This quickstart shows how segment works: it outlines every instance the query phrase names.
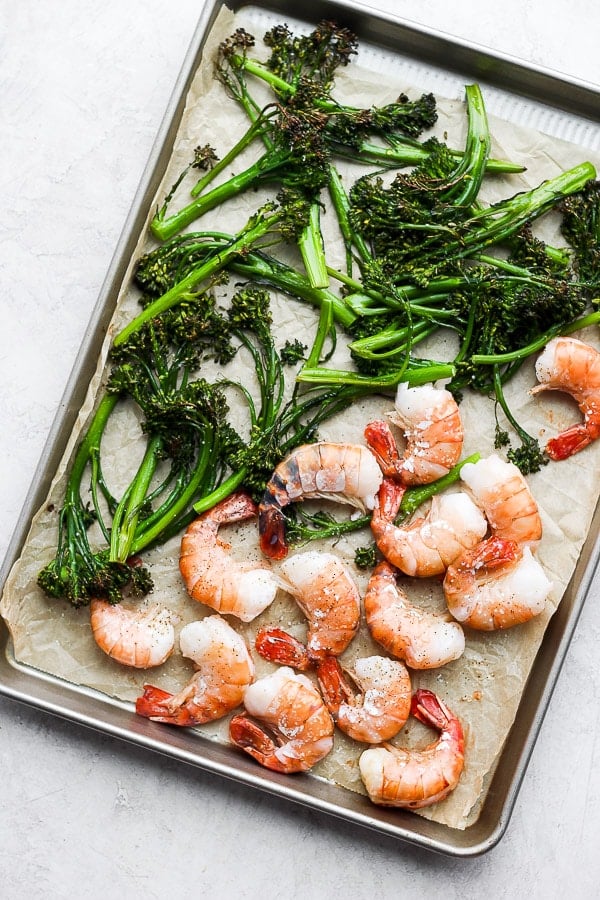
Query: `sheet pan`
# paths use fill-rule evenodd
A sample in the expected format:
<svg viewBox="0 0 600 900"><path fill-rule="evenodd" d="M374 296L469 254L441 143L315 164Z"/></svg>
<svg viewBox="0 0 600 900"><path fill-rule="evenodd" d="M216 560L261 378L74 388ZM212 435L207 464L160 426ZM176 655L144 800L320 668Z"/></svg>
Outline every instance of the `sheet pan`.
<svg viewBox="0 0 600 900"><path fill-rule="evenodd" d="M550 697L597 566L599 552L597 511L573 579L547 630L519 711L476 824L461 832L406 813L375 808L364 797L342 791L309 775L288 779L258 768L253 762L197 734L168 729L136 717L131 705L65 682L18 663L13 656L9 634L3 624L1 633L4 652L0 658L0 691L7 696L147 748L409 842L456 856L476 855L490 849L504 835ZM449 37L391 17L377 17L367 8L356 3L312 3L303 5L303 20L314 23L325 16L342 20L356 31L362 42L407 56L407 67L416 67L424 81L449 71L462 84L469 80L479 80L497 114L510 102L512 115L551 133L592 148L600 147L600 129L596 121L600 95L598 87L565 78L553 72L527 67L515 60L490 53L484 48L466 46ZM205 5L142 182L135 198L62 403L0 573L2 585L23 545L33 515L43 501L66 445L96 363L101 342L134 247L167 163L191 77L197 66L206 36L222 4L216 2ZM285 19L290 5L288 3L253 4L260 14ZM235 12L242 4L227 3Z"/></svg>

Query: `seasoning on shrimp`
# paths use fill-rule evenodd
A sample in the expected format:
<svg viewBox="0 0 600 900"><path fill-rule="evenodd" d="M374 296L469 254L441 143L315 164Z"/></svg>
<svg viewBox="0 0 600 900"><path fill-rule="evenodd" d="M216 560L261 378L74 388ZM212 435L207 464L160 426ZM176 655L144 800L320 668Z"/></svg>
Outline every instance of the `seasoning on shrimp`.
<svg viewBox="0 0 600 900"><path fill-rule="evenodd" d="M310 550L287 557L280 567L281 586L293 595L307 619L308 629L306 645L302 644L281 629L262 628L257 636L256 649L268 659L303 669L328 655L338 655L344 651L357 632L360 624L360 595L358 587L349 569L341 559L333 553L314 550Z"/></svg>
<svg viewBox="0 0 600 900"><path fill-rule="evenodd" d="M230 723L230 737L233 743L268 769L288 774L307 771L328 754L333 746L334 723L317 689L307 677L294 671L288 667L281 667L271 674L256 681L246 689L244 699L246 713L234 716Z"/></svg>
<svg viewBox="0 0 600 900"><path fill-rule="evenodd" d="M533 388L532 393L537 393L544 390L554 390L568 393L576 402L584 418L582 423L575 424L547 442L546 452L554 460L563 460L579 452L600 436L600 353L593 347L577 339L569 337L558 337L548 343L536 363L536 375L540 384Z"/></svg>
<svg viewBox="0 0 600 900"><path fill-rule="evenodd" d="M375 655L356 659L353 668L342 667L335 657L327 657L317 666L317 676L324 700L338 728L354 740L369 743L379 743L395 736L408 719L411 701L411 682L409 673L401 661Z"/></svg>
<svg viewBox="0 0 600 900"><path fill-rule="evenodd" d="M250 497L242 492L233 494L199 517L189 525L182 539L179 564L186 588L191 597L220 613L233 615L245 622L251 621L267 608L273 600L277 591L277 583L272 571L263 564L240 563L234 560L229 552L230 547L219 538L219 530L222 525L243 521L256 515L258 509Z"/></svg>
<svg viewBox="0 0 600 900"><path fill-rule="evenodd" d="M378 548L387 560L407 575L421 577L428 577L442 574L450 563L467 548L475 545L487 532L487 523L481 511L465 492L460 492L434 495L427 515L412 520L407 526L397 526L394 521L400 507L404 488L392 479L384 479L378 495L378 501L371 519L371 529Z"/></svg>
<svg viewBox="0 0 600 900"><path fill-rule="evenodd" d="M482 508L494 534L499 537L523 543L536 543L542 537L542 524L537 504L523 475L514 463L502 460L498 455L493 454L474 463L467 463L462 467L460 475L477 502Z"/></svg>
<svg viewBox="0 0 600 900"><path fill-rule="evenodd" d="M467 552L453 565L449 567L443 582L444 593L449 610L457 620L475 629L488 631L509 628L526 622L543 612L547 598L552 588L552 583L547 577L540 563L533 555L528 545L522 546L515 542L492 536L472 550Z"/></svg>
<svg viewBox="0 0 600 900"><path fill-rule="evenodd" d="M375 455L366 447L358 444L327 442L317 442L298 447L275 468L259 507L259 523L260 543L264 554L273 559L283 559L288 553L285 531L285 522L282 510L291 503L313 498L333 500L352 505L364 511L372 509L383 476Z"/></svg>
<svg viewBox="0 0 600 900"><path fill-rule="evenodd" d="M190 623L182 628L180 635L180 647L183 656L192 660L196 671L189 683L178 693L172 694L149 684L144 685L144 694L136 700L136 712L155 721L178 726L194 726L221 718L242 704L245 689L253 680L255 671L254 664L244 640L223 618L215 614Z"/></svg>
<svg viewBox="0 0 600 900"><path fill-rule="evenodd" d="M168 659L174 648L175 633L171 620L171 612L155 603L130 608L123 602L114 605L104 599L94 598L90 605L90 622L94 639L101 650L114 660L126 666L143 669L159 666Z"/></svg>
<svg viewBox="0 0 600 900"><path fill-rule="evenodd" d="M388 743L365 750L359 758L360 774L370 799L377 805L413 809L421 809L443 800L456 788L464 767L464 735L460 721L433 692L421 689L415 692L411 706L411 713L422 722L439 731L438 739L423 749L404 749Z"/></svg>
<svg viewBox="0 0 600 900"><path fill-rule="evenodd" d="M366 622L372 637L393 656L403 660L412 668L421 670L439 667L459 658L465 650L465 637L461 625L455 621L449 621L447 617L424 610L409 603L407 596L398 583L397 572L388 562L383 561L377 564L369 581L364 600Z"/></svg>
<svg viewBox="0 0 600 900"><path fill-rule="evenodd" d="M397 478L406 485L428 484L444 476L459 460L462 450L464 434L458 406L452 394L445 389L439 389L431 385L409 387L407 383L403 382L398 385L394 411L388 414L390 421L402 429L406 444L402 458L399 453L393 434L385 421L370 422L365 431L365 437L378 458L385 475Z"/></svg>

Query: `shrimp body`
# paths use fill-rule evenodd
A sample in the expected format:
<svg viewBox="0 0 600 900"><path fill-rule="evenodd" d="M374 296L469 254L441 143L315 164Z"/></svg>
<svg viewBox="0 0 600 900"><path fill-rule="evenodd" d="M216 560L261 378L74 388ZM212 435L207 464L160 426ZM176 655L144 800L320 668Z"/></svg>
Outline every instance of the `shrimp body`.
<svg viewBox="0 0 600 900"><path fill-rule="evenodd" d="M98 646L111 658L124 665L141 669L156 667L164 663L173 651L175 635L170 612L154 604L134 609L127 608L123 603L111 604L103 599L95 598L90 603L90 620L93 636Z"/></svg>
<svg viewBox="0 0 600 900"><path fill-rule="evenodd" d="M537 504L523 475L515 464L502 460L497 454L493 454L474 463L466 463L461 470L461 477L484 512L494 534L499 537L523 543L536 543L542 536L542 525Z"/></svg>
<svg viewBox="0 0 600 900"><path fill-rule="evenodd" d="M343 652L356 634L360 624L360 595L358 587L348 568L341 559L332 553L314 550L310 550L287 557L280 567L280 586L293 595L307 619L308 629L306 645L279 627L263 627L257 633L255 647L264 658L302 670L310 668L312 664L329 655L337 656Z"/></svg>
<svg viewBox="0 0 600 900"><path fill-rule="evenodd" d="M321 662L317 669L317 676L323 697L336 725L346 734L354 740L370 743L379 743L396 735L408 719L411 702L411 683L409 674L403 663L380 655L357 659L352 670L344 672L337 659L329 657Z"/></svg>
<svg viewBox="0 0 600 900"><path fill-rule="evenodd" d="M404 749L388 744L367 749L361 755L359 761L360 774L370 799L377 805L413 809L419 809L441 801L457 786L464 766L464 736L460 721L432 691L416 690L411 705L411 713L422 722L438 730L439 738L423 749Z"/></svg>
<svg viewBox="0 0 600 900"><path fill-rule="evenodd" d="M459 623L411 605L397 583L396 572L389 563L383 561L377 564L369 581L364 601L367 626L373 638L394 656L405 661L409 667L420 670L435 668L459 658L465 650L465 639L463 629Z"/></svg>
<svg viewBox="0 0 600 900"><path fill-rule="evenodd" d="M435 495L432 499L430 509L426 516L414 519L408 526L396 526L394 521L399 509L404 488L390 479L385 479L378 494L379 501L371 517L371 529L378 548L386 559L407 575L421 577L427 577L442 574L450 563L460 555L466 548L474 546L486 534L487 522L479 509L464 492Z"/></svg>
<svg viewBox="0 0 600 900"><path fill-rule="evenodd" d="M579 340L569 337L558 337L548 343L536 363L536 375L540 384L533 389L532 394L544 390L557 390L570 394L577 404L584 418L584 422L573 425L547 443L546 451L553 460L563 460L583 449L600 436L600 353L593 347Z"/></svg>
<svg viewBox="0 0 600 900"><path fill-rule="evenodd" d="M285 522L282 510L291 503L311 498L324 498L352 505L364 511L372 509L383 476L375 456L367 447L356 444L328 442L318 442L298 447L275 468L259 507L259 528L261 548L266 556L275 559L283 559L289 550L285 538Z"/></svg>
<svg viewBox="0 0 600 900"><path fill-rule="evenodd" d="M332 553L310 550L287 558L280 568L286 589L293 595L308 621L307 650L312 661L316 661L327 655L338 655L344 651L358 630L360 622L360 593L349 569L339 557Z"/></svg>
<svg viewBox="0 0 600 900"><path fill-rule="evenodd" d="M273 602L277 589L277 582L270 569L263 565L240 564L231 558L228 545L219 540L218 533L221 525L242 521L256 515L256 506L246 493L239 492L230 496L210 510L200 516L189 525L182 539L179 566L187 590L191 597L219 613L233 615L245 622L251 621Z"/></svg>
<svg viewBox="0 0 600 900"><path fill-rule="evenodd" d="M508 628L528 621L542 612L552 586L543 569L528 547L493 536L462 556L447 572L443 584L444 592L449 610L457 620L475 629L488 631Z"/></svg>
<svg viewBox="0 0 600 900"><path fill-rule="evenodd" d="M457 402L449 391L428 385L412 387L403 382L398 385L394 411L389 414L389 420L402 429L406 443L403 456L399 454L393 435L385 422L377 421L369 424L365 432L368 443L375 452L386 475L396 477L406 485L424 484L432 482L445 475L459 460L462 450L464 434Z"/></svg>
<svg viewBox="0 0 600 900"><path fill-rule="evenodd" d="M144 693L136 702L136 712L155 721L180 726L194 726L221 718L242 704L245 689L253 680L255 671L253 661L243 638L219 615L212 615L184 626L180 634L180 646L183 656L192 660L196 671L189 683L178 694L171 694L151 685L144 685Z"/></svg>
<svg viewBox="0 0 600 900"><path fill-rule="evenodd" d="M288 667L281 667L271 674L256 681L246 689L244 699L246 713L234 716L230 724L231 741L267 768L281 773L293 773L307 771L329 753L333 746L334 723L317 689L307 677L294 671Z"/></svg>

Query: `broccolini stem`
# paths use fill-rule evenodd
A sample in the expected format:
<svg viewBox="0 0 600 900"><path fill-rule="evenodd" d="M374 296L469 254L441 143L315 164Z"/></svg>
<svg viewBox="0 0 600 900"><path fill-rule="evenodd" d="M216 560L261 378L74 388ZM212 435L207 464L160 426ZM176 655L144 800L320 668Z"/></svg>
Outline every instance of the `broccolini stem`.
<svg viewBox="0 0 600 900"><path fill-rule="evenodd" d="M452 197L452 202L461 206L469 206L474 203L480 190L491 145L491 139L485 107L480 88L476 83L465 87L468 121L468 129L466 145L464 154L457 168L455 175L460 180L461 188L458 194Z"/></svg>
<svg viewBox="0 0 600 900"><path fill-rule="evenodd" d="M171 501L163 513L158 510L158 515L153 517L151 526L147 527L145 522L139 523L130 551L131 554L138 553L154 542L157 538L162 537L167 527L189 508L191 502L201 489L205 481L214 450L214 437L208 428L203 440L201 449L195 470L186 487L179 495L175 502Z"/></svg>
<svg viewBox="0 0 600 900"><path fill-rule="evenodd" d="M216 243L211 256L198 266L194 267L190 272L168 291L147 306L116 335L113 342L115 346L121 345L146 322L174 306L197 285L225 267L237 254L242 254L268 232L269 228L278 222L281 217L281 212L275 212L270 215L258 214L252 217L244 228L228 244Z"/></svg>
<svg viewBox="0 0 600 900"><path fill-rule="evenodd" d="M131 554L131 550L134 539L139 516L155 471L162 442L162 438L154 437L148 443L143 459L135 476L117 507L114 515L111 531L109 560L125 563Z"/></svg>
<svg viewBox="0 0 600 900"><path fill-rule="evenodd" d="M280 149L266 152L248 168L232 177L227 181L217 186L207 193L202 193L167 219L162 213L156 214L151 223L151 231L158 240L163 241L168 240L207 212L245 191L262 180L267 180L272 172L280 169L290 155L290 151Z"/></svg>
<svg viewBox="0 0 600 900"><path fill-rule="evenodd" d="M462 468L465 464L477 462L480 458L480 453L475 453L456 464L446 475L429 484L415 486L407 489L404 494L394 523L400 525L412 516L419 506L459 480Z"/></svg>
<svg viewBox="0 0 600 900"><path fill-rule="evenodd" d="M192 188L190 192L192 197L196 197L201 194L213 179L230 165L232 161L236 159L256 137L261 135L265 127L265 121L269 117L264 113L252 121L251 125L237 143L216 163L212 167Z"/></svg>
<svg viewBox="0 0 600 900"><path fill-rule="evenodd" d="M342 145L332 145L338 156L345 157L371 164L393 168L417 165L427 159L429 155L429 149L418 142L410 139L398 139L394 138L390 146L382 146L364 140L357 149L346 148ZM489 174L518 174L527 170L524 165L506 160L488 158L485 164L485 172ZM451 154L457 158L461 157L464 151L456 149L450 149Z"/></svg>
<svg viewBox="0 0 600 900"><path fill-rule="evenodd" d="M455 373L455 367L451 364L422 360L411 358L409 366L398 370L375 376L364 375L346 370L330 369L323 367L302 367L297 376L297 380L302 382L326 385L350 385L360 388L379 390L393 389L401 382L405 382L412 386L416 386L443 379L451 379Z"/></svg>
<svg viewBox="0 0 600 900"><path fill-rule="evenodd" d="M329 287L329 283L323 238L320 225L320 203L316 201L310 205L309 220L298 238L298 244L309 282L313 288L322 289Z"/></svg>
<svg viewBox="0 0 600 900"><path fill-rule="evenodd" d="M493 365L509 363L523 359L540 350L553 338L559 335L569 335L589 326L600 324L600 311L596 311L567 324L557 325L543 333L539 338L518 350L502 354L474 354L471 358L472 363L476 365Z"/></svg>

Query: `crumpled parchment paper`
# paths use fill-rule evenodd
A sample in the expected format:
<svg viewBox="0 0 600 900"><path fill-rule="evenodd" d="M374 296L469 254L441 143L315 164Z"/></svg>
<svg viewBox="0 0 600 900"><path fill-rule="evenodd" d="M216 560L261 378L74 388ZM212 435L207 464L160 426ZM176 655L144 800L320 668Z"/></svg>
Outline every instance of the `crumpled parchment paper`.
<svg viewBox="0 0 600 900"><path fill-rule="evenodd" d="M545 613L525 625L498 634L468 631L464 657L440 669L413 673L413 687L433 688L462 720L466 736L466 767L457 789L443 802L419 813L454 828L465 828L476 820L485 799L486 785L500 755L546 627L570 579L588 531L598 495L600 446L592 446L566 462L550 464L528 479L541 510L544 532L537 554L554 586ZM88 609L75 610L65 603L48 600L36 586L36 574L55 554L57 515L73 449L99 394L111 336L136 313L136 293L130 286L128 272L109 334L100 352L98 368L46 503L36 514L21 557L10 574L0 607L12 635L15 656L20 662L125 701L135 701L145 681L175 692L191 677L191 665L177 653L158 670L142 672L118 666L101 652L91 636ZM252 32L252 24L224 9L212 30L200 68L192 86L168 171L157 197L158 202L188 162L195 146L209 142L221 156L248 124L212 76L212 57L215 45L241 24ZM494 156L520 160L528 166L523 175L489 181L486 190L489 201L511 195L586 159L600 164L590 153L568 144L491 117ZM508 387L507 396L518 419L544 442L576 419L579 414L569 398L555 394L529 395L536 381L532 363L524 366ZM151 599L170 607L177 631L188 622L212 612L187 597L178 569L179 538L144 556L156 583ZM103 443L104 464L115 492L127 482L140 453L138 422L129 408L118 411ZM419 87L397 83L392 76L384 82L358 62L339 73L336 96L369 106L391 102L401 90L416 97ZM321 427L321 438L362 442L365 423L392 410L393 396L375 396L358 403ZM487 399L468 394L460 406L466 434L464 456L477 451L483 457L493 452L494 407ZM364 793L358 770L358 757L364 748L336 731L334 751L312 771L345 789ZM287 336L313 335L317 313L307 306L274 293L274 312L280 347ZM251 645L258 626L277 623L303 639L306 624L293 599L281 590L271 607L250 625L236 624ZM230 207L208 216L199 227L235 231L267 196L251 191ZM440 120L435 132L448 137L450 145L461 146L465 131L463 98L439 99ZM403 580L412 601L442 612L444 603L439 580ZM255 522L226 530L235 558L259 557ZM351 565L363 594L368 576L353 567L354 547L367 543L371 536L362 532L336 541L334 550ZM358 656L382 652L363 627L341 660L348 664ZM425 727L411 721L396 739L402 746L432 739ZM200 728L204 735L226 743L228 719ZM330 264L343 266L342 249L332 233L328 235ZM233 375L244 381L246 365L241 357L233 363ZM330 365L349 365L344 348L339 347ZM254 653L258 676L274 668ZM422 353L440 358L444 348L438 343ZM595 331L578 336L598 345ZM150 245L146 234L140 236L139 251ZM355 173L341 165L349 186ZM548 239L556 238L550 221L546 226ZM324 217L326 231L333 224Z"/></svg>

